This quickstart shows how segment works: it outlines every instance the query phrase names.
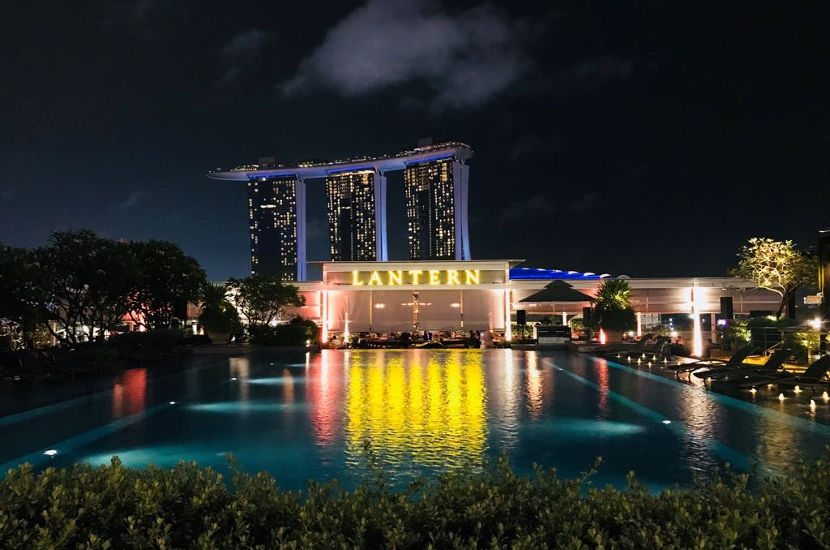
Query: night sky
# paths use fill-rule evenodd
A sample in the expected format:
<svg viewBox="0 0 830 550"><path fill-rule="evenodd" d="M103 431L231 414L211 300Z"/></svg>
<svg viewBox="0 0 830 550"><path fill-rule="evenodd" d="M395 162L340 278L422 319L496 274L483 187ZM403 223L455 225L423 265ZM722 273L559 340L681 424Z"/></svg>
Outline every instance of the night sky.
<svg viewBox="0 0 830 550"><path fill-rule="evenodd" d="M814 243L817 229L830 225L829 3L717 2L448 2L381 0L358 3L307 0L300 2L188 2L140 0L119 2L3 2L0 6L0 241L17 246L39 246L54 229L89 228L111 238L172 240L200 261L212 280L245 275L249 268L245 185L205 179L205 172L275 156L282 161L389 153L412 147L423 136L467 142L476 151L471 163L471 242L473 258L526 258L528 266L646 276L725 275L742 243L750 236L790 238L806 248ZM309 258L327 260L328 242L322 180L309 186ZM390 259L406 258L402 179L400 172L389 177Z"/></svg>

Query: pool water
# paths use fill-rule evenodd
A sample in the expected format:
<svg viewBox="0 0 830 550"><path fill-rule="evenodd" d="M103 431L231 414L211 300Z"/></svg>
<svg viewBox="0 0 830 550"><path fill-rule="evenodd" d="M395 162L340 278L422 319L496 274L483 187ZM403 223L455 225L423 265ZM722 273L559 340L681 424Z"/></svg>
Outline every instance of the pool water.
<svg viewBox="0 0 830 550"><path fill-rule="evenodd" d="M366 441L395 484L457 468L480 468L483 461L506 453L518 471L529 474L534 464L557 468L563 477L573 477L590 468L596 456L605 459L593 483L622 486L629 470L653 490L691 483L693 476L729 463L743 472L755 466L775 473L800 458L819 458L830 441L830 427L790 412L804 403L781 403L781 410L762 407L597 358L572 353L499 350L328 350L320 352L257 351L235 357L199 355L180 360L175 371L131 369L101 391L0 416L0 462L3 471L26 460L38 468L84 462L104 465L116 454L127 466L174 465L180 460L192 460L228 472L227 453L233 453L244 471L269 471L284 488L301 489L308 479L337 480L349 487L367 478Z"/></svg>

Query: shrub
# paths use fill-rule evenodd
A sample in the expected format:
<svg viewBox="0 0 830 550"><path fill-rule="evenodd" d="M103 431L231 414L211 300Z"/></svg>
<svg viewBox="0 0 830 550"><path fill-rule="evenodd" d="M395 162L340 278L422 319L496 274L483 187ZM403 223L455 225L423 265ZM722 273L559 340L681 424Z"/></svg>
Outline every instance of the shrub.
<svg viewBox="0 0 830 550"><path fill-rule="evenodd" d="M296 317L288 323L275 326L265 325L249 325L247 328L249 341L253 344L257 345L272 346L299 346L306 345L307 341L316 342L320 339L318 335L319 329L313 321Z"/></svg>
<svg viewBox="0 0 830 550"><path fill-rule="evenodd" d="M382 474L348 492L334 483L321 485L311 482L303 493L280 490L268 474L247 475L236 470L230 485L219 472L184 462L169 470L152 467L133 471L114 458L111 465L94 468L86 464L35 473L28 464L9 471L0 485L0 540L5 548L381 548L745 548L826 548L830 543L830 466L825 460L794 467L786 476L764 479L732 474L698 482L690 489L670 489L653 495L631 475L626 489L589 489L590 473L579 479L561 481L554 470L538 469L533 477L516 476L503 459L482 471L464 468L429 482L418 480L402 491L391 490Z"/></svg>

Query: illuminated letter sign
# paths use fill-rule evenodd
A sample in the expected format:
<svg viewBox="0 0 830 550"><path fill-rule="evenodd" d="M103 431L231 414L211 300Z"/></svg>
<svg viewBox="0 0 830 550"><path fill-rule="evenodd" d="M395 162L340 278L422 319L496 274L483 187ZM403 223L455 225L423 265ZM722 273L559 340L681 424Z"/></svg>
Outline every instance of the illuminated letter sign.
<svg viewBox="0 0 830 550"><path fill-rule="evenodd" d="M368 284L369 285L371 286L382 285L382 282L379 273L376 271L372 271Z"/></svg>
<svg viewBox="0 0 830 550"><path fill-rule="evenodd" d="M452 286L475 285L481 284L481 273L479 269L467 270L447 269L432 269L428 270L410 270L406 271L408 278L404 281L404 270L372 271L351 271L351 286L395 286L427 284L431 286L447 285Z"/></svg>

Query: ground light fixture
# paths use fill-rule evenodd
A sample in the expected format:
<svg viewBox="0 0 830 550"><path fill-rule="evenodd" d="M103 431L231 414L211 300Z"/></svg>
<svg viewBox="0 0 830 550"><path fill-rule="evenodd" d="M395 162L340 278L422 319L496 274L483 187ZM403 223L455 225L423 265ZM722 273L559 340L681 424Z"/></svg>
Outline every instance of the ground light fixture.
<svg viewBox="0 0 830 550"><path fill-rule="evenodd" d="M822 399L825 401L826 401L830 400L830 396L827 391L824 391L822 395Z"/></svg>
<svg viewBox="0 0 830 550"><path fill-rule="evenodd" d="M794 389L794 393L798 394L799 393L802 391L799 385L796 385Z"/></svg>
<svg viewBox="0 0 830 550"><path fill-rule="evenodd" d="M750 389L750 393L754 394L753 395L753 396L757 393L757 389L754 387Z"/></svg>
<svg viewBox="0 0 830 550"><path fill-rule="evenodd" d="M783 393L784 392L780 393L778 398L780 402L782 402L786 399Z"/></svg>
<svg viewBox="0 0 830 550"><path fill-rule="evenodd" d="M810 405L809 405L811 410L814 411L816 408L816 404L815 400L811 399L810 401Z"/></svg>

